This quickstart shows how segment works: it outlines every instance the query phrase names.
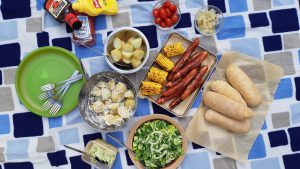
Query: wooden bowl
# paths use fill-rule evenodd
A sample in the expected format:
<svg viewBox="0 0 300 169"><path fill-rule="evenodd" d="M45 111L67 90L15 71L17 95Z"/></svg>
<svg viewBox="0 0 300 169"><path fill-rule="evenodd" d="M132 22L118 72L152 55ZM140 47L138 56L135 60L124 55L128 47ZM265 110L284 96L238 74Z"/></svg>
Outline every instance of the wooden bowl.
<svg viewBox="0 0 300 169"><path fill-rule="evenodd" d="M182 146L184 154L171 162L165 167L162 169L175 169L179 167L184 158L187 151L187 138L184 132L184 130L175 120L168 116L160 114L155 114L147 116L146 116L137 121L133 126L130 131L127 141L127 145L132 151L133 147L132 146L133 142L133 138L136 130L143 124L149 121L158 120L163 120L170 124L174 125L179 131L182 138ZM137 168L142 169L144 168L142 164L138 161L134 159L136 158L130 152L129 155L132 161Z"/></svg>

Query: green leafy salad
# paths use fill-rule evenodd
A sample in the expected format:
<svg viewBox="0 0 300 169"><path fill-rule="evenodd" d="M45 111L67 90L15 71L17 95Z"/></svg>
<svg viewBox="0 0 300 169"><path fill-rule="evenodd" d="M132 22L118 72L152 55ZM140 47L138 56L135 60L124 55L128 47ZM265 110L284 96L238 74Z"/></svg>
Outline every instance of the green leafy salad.
<svg viewBox="0 0 300 169"><path fill-rule="evenodd" d="M133 150L136 154L136 159L142 162L144 166L151 169L164 167L172 161L183 155L182 143L182 139L179 130L175 126L168 123L162 120L154 120L156 121L147 122L140 126L135 133L133 143Z"/></svg>

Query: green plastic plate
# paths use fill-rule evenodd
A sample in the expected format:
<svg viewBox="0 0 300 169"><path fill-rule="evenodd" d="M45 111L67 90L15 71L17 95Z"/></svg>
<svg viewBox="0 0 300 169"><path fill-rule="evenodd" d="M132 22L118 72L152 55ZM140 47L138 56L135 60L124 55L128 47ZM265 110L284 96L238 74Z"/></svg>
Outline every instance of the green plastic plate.
<svg viewBox="0 0 300 169"><path fill-rule="evenodd" d="M77 106L78 102L78 96L81 88L85 81L84 78L77 82L72 84L65 95L62 101L63 102L63 106L59 112L54 116L50 115L49 112L42 109L42 106L45 101L38 100L38 97L42 92L40 88L43 85L50 83L56 83L64 80L68 78L72 75L75 70L79 70L83 74L80 62L76 56L70 52L62 48L48 46L50 47L43 47L33 51L26 56L22 61L17 69L15 83L16 81L16 90L19 98L24 105L28 109L34 113L40 116L51 117L55 117L64 115L72 111Z"/></svg>

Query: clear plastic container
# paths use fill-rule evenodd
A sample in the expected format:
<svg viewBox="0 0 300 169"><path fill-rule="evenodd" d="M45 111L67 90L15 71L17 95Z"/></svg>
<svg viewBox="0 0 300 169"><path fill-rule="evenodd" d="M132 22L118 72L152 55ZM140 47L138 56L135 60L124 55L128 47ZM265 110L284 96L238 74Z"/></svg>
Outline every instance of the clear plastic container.
<svg viewBox="0 0 300 169"><path fill-rule="evenodd" d="M96 140L89 141L85 148L85 152L87 153L82 155L82 160L87 163L94 167L102 169L110 169L114 163L116 158L117 152L118 154L118 149L110 144L100 139L96 139ZM91 148L94 144L103 148L113 154L114 154L114 159L112 163L111 164L103 163L99 162L94 159L91 158L93 157L89 154L88 154Z"/></svg>

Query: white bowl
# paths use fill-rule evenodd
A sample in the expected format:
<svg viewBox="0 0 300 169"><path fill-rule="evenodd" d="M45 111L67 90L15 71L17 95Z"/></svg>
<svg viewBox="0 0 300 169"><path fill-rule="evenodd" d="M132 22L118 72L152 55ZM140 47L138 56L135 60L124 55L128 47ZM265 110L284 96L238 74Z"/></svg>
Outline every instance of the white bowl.
<svg viewBox="0 0 300 169"><path fill-rule="evenodd" d="M137 67L132 69L127 69L129 70L122 69L116 66L105 56L106 63L110 66L109 67L118 72L123 74L127 74L134 73L138 71L144 66L148 59L150 54L150 46L148 41L144 34L140 31L134 28L130 27L122 27L117 29L111 33L110 33L105 42L104 51L107 54L105 55L109 55L108 47L110 42L111 44L112 40L116 34L122 31L131 31L134 33L139 34L137 35L143 39L143 44L144 44L146 49L145 54L145 56L142 63Z"/></svg>

